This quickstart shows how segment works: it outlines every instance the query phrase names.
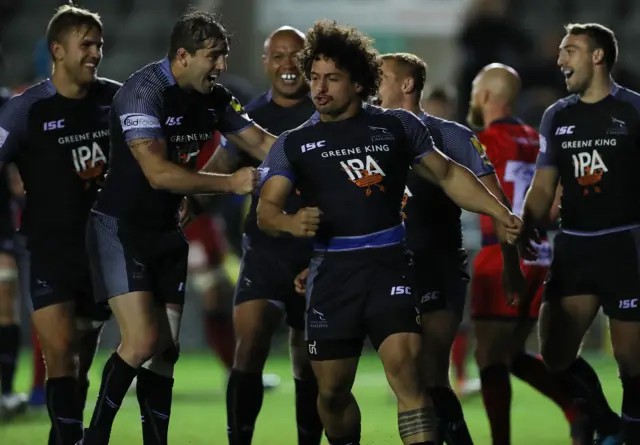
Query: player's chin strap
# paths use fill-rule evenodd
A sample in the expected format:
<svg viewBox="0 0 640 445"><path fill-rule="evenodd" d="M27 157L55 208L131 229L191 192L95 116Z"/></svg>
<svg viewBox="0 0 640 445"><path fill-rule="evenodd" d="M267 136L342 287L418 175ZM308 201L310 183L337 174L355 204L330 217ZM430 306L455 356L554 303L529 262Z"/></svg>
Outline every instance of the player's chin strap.
<svg viewBox="0 0 640 445"><path fill-rule="evenodd" d="M172 338L173 344L161 353L156 355L142 365L145 368L152 372L165 377L173 378L174 366L179 357L179 344L178 340L182 314L180 312L167 308L166 311Z"/></svg>

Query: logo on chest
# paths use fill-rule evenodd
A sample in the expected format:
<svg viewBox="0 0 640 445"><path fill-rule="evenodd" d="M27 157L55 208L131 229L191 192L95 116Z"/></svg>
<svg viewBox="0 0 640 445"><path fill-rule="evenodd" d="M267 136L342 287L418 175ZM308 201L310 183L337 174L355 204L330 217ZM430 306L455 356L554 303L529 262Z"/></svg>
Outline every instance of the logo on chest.
<svg viewBox="0 0 640 445"><path fill-rule="evenodd" d="M73 166L75 171L84 183L84 189L90 188L92 182L103 179L108 160L107 156L108 152L103 146L108 146L109 130L104 129L91 132L73 134L57 138L57 142L59 146L72 146L71 151Z"/></svg>
<svg viewBox="0 0 640 445"><path fill-rule="evenodd" d="M340 162L342 169L347 175L350 181L359 187L365 189L365 196L370 196L375 188L383 193L386 190L383 184L386 174L375 159L371 156L367 155L364 160L359 158L348 159Z"/></svg>

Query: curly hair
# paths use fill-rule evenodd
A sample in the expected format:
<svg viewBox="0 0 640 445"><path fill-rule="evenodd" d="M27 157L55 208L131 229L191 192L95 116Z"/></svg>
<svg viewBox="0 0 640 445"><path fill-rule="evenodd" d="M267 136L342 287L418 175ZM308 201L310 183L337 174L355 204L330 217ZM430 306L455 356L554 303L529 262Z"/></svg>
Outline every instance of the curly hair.
<svg viewBox="0 0 640 445"><path fill-rule="evenodd" d="M309 82L313 62L322 58L332 59L338 68L347 71L350 75L352 81L357 83L363 88L359 95L364 101L377 93L381 78L381 73L379 55L372 45L374 40L360 32L357 28L338 25L335 21L322 20L315 23L313 27L307 32L305 46L299 54L297 60L299 68Z"/></svg>

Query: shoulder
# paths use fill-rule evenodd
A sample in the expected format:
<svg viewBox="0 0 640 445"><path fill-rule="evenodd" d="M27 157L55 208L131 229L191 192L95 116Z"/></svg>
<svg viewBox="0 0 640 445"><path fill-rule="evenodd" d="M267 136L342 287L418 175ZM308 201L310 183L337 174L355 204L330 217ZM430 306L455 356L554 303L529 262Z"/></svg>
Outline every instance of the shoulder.
<svg viewBox="0 0 640 445"><path fill-rule="evenodd" d="M245 111L250 112L255 111L265 106L271 102L271 92L267 91L254 98L246 104L245 108L244 106Z"/></svg>
<svg viewBox="0 0 640 445"><path fill-rule="evenodd" d="M172 85L173 81L166 72L161 62L154 62L133 73L121 86L115 96L114 100L126 100L129 96L142 97L146 99L161 96L164 90Z"/></svg>
<svg viewBox="0 0 640 445"><path fill-rule="evenodd" d="M618 85L615 85L612 93L615 98L622 101L630 103L636 108L636 110L640 111L640 94L635 91L622 87Z"/></svg>
<svg viewBox="0 0 640 445"><path fill-rule="evenodd" d="M43 100L53 97L57 93L51 82L47 79L26 89L23 93L12 97L6 102L2 108L3 114L9 113L13 119L19 116L26 116L33 105Z"/></svg>
<svg viewBox="0 0 640 445"><path fill-rule="evenodd" d="M116 93L122 86L122 83L116 81L111 79L99 77L96 81L95 87L98 89L101 94L108 96L113 97Z"/></svg>
<svg viewBox="0 0 640 445"><path fill-rule="evenodd" d="M476 139L475 133L467 127L456 122L443 119L428 115L422 120L428 128L438 128L443 134L443 136L450 138L455 138L467 140Z"/></svg>
<svg viewBox="0 0 640 445"><path fill-rule="evenodd" d="M558 100L554 103L547 107L543 114L542 121L544 123L550 123L560 111L569 107L579 102L579 96L574 94Z"/></svg>
<svg viewBox="0 0 640 445"><path fill-rule="evenodd" d="M421 120L413 113L403 109L388 109L380 107L373 105L365 104L364 107L365 111L373 118L379 117L386 118L398 121L404 125L421 124Z"/></svg>

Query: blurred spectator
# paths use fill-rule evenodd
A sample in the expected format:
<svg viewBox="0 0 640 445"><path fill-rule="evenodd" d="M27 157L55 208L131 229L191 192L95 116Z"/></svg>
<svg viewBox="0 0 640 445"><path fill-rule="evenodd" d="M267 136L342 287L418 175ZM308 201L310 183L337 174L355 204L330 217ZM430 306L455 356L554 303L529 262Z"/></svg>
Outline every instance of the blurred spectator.
<svg viewBox="0 0 640 445"><path fill-rule="evenodd" d="M481 68L492 62L501 62L518 68L532 51L532 42L529 36L512 22L507 15L508 0L473 0L465 15L463 27L459 38L461 47L463 64L458 84L459 101L457 115L459 119L464 119L468 106L472 81Z"/></svg>
<svg viewBox="0 0 640 445"><path fill-rule="evenodd" d="M451 120L455 120L456 116L456 107L457 101L455 91L451 86L434 86L430 88L428 87L423 95L422 101L421 105L425 112L430 115L444 119Z"/></svg>

